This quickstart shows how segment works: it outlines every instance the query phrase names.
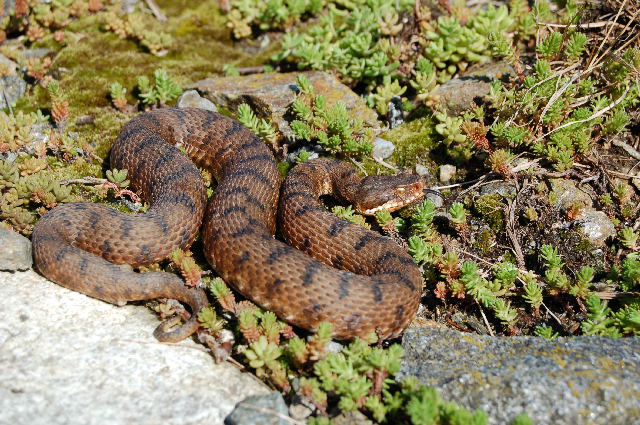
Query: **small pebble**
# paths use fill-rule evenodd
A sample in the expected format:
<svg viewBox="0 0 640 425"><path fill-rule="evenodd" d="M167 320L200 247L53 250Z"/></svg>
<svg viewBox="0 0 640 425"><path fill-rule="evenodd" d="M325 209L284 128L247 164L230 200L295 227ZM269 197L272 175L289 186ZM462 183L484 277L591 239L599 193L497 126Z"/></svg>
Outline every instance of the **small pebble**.
<svg viewBox="0 0 640 425"><path fill-rule="evenodd" d="M385 139L380 138L376 137L373 142L373 146L372 155L374 158L381 159L385 159L389 157L394 153L395 147L393 143Z"/></svg>
<svg viewBox="0 0 640 425"><path fill-rule="evenodd" d="M289 417L287 407L281 394L276 392L274 392L264 395L255 395L247 397L237 404L233 411L225 420L225 425L290 425L292 421L285 419Z"/></svg>
<svg viewBox="0 0 640 425"><path fill-rule="evenodd" d="M26 270L32 267L32 251L31 242L25 237L13 231L1 228L0 229L0 246L2 246L2 250L0 254L0 270L9 271Z"/></svg>
<svg viewBox="0 0 640 425"><path fill-rule="evenodd" d="M445 164L440 167L439 173L440 172L439 178L441 182L449 182L455 175L457 171L457 170L456 166L449 164Z"/></svg>
<svg viewBox="0 0 640 425"><path fill-rule="evenodd" d="M188 90L183 93L179 98L177 102L176 106L180 108L190 108L190 107L202 109L217 112L217 107L211 101L200 96L200 94L195 90Z"/></svg>
<svg viewBox="0 0 640 425"><path fill-rule="evenodd" d="M393 96L388 105L388 113L387 115L390 128L394 128L398 126L404 122L404 119L402 105L402 98L399 96Z"/></svg>

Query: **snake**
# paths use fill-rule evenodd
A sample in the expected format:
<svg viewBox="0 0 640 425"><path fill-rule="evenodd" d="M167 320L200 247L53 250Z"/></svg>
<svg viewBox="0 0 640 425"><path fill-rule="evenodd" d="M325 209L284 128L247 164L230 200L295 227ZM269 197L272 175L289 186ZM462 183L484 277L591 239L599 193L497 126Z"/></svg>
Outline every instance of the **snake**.
<svg viewBox="0 0 640 425"><path fill-rule="evenodd" d="M351 164L336 159L320 158L299 164L290 171L284 184L274 156L268 146L244 125L224 115L200 109L163 108L141 113L126 123L113 144L110 155L110 167L127 171L131 186L150 205L146 213L127 214L101 204L82 202L60 204L41 216L32 233L34 264L45 277L67 288L116 305L159 298L175 299L188 305L192 316L178 328L165 321L153 333L159 341L179 341L199 330L198 313L210 305L202 288L188 287L176 274L165 272L140 273L133 269L162 261L176 248L188 249L200 231L205 258L220 277L247 298L292 325L315 332L322 321L331 323L334 339L347 340L376 333L382 340L400 335L417 312L422 292L422 273L409 254L391 238L335 216L324 208L322 197L330 193L340 201L352 202L356 211L367 214L400 208L422 197L425 182L415 174L361 177ZM208 197L199 167L208 170L218 183L215 191ZM288 244L275 237L278 225Z"/></svg>

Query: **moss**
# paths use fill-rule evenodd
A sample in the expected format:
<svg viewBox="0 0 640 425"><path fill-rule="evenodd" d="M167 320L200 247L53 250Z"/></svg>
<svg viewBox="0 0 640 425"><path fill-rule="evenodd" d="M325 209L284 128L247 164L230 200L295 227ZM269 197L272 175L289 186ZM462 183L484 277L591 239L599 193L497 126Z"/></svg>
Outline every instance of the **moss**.
<svg viewBox="0 0 640 425"><path fill-rule="evenodd" d="M506 205L501 195L495 194L488 194L480 197L475 200L473 205L475 210L481 217L483 221L491 227L495 231L503 230L505 226L505 217L504 212Z"/></svg>
<svg viewBox="0 0 640 425"><path fill-rule="evenodd" d="M156 69L164 69L179 85L183 86L221 71L224 64L231 63L237 66L250 66L267 62L278 46L273 42L263 47L257 40L253 48L246 48L251 42L236 45L231 39L223 17L215 0L209 0L195 5L181 1L160 1L159 6L170 19L166 23L147 16L142 16L150 31L170 34L174 42L165 56L153 56L136 41L122 38L104 28L104 13L93 14L70 22L65 29L66 41L61 44L46 36L31 47L46 47L54 54L50 73L59 83L62 94L69 100L69 119L66 131L74 133L74 145L92 151L102 162L94 158L76 157L66 158L67 162L53 156L48 157L49 168L38 173L48 180L72 179L85 176L104 177L104 172L108 167L108 157L112 144L123 126L132 116L135 111L125 114L115 110L108 96L110 84L119 82L126 90L127 100L132 104L137 104L136 91L137 77L144 75L151 77ZM51 99L46 89L37 84L29 86L27 92L17 103L13 110L25 112L34 112L40 109L46 114L50 114ZM73 194L85 200L99 201L94 191L81 185L75 185ZM75 125L76 119L84 115L93 116L93 123L85 125Z"/></svg>
<svg viewBox="0 0 640 425"><path fill-rule="evenodd" d="M481 254L486 254L491 251L492 248L496 241L495 234L494 232L489 230L485 228L474 237L476 238L472 246Z"/></svg>
<svg viewBox="0 0 640 425"><path fill-rule="evenodd" d="M436 145L435 122L431 116L422 116L412 121L403 123L399 126L380 135L383 138L393 142L396 148L391 158L391 161L402 167L411 167L415 166L419 159L427 157L429 153Z"/></svg>

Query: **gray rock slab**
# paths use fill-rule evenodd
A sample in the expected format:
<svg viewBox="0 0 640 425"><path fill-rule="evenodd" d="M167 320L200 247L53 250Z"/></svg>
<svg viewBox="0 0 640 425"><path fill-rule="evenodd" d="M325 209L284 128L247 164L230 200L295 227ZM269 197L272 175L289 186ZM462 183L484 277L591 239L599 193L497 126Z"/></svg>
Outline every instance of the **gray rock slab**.
<svg viewBox="0 0 640 425"><path fill-rule="evenodd" d="M567 209L578 203L587 208L591 208L593 204L593 200L597 197L591 188L587 185L577 186L575 181L563 179L550 179L551 189L559 196L555 206L563 210Z"/></svg>
<svg viewBox="0 0 640 425"><path fill-rule="evenodd" d="M3 72L8 75L12 75L16 73L17 65L16 63L5 56L1 54L0 55L0 69L4 68Z"/></svg>
<svg viewBox="0 0 640 425"><path fill-rule="evenodd" d="M479 408L489 413L489 424L509 424L520 413L526 413L536 425L603 424L640 424L640 338L611 339L600 337L559 338L553 341L535 337L490 337L438 329L418 329L405 332L403 339L405 356L399 378L409 374L417 376L422 383L437 387L443 399L456 402L472 410Z"/></svg>
<svg viewBox="0 0 640 425"><path fill-rule="evenodd" d="M23 79L16 75L7 75L0 78L0 108L4 108L14 103L25 93L27 85ZM8 100L9 105L7 103Z"/></svg>
<svg viewBox="0 0 640 425"><path fill-rule="evenodd" d="M288 414L288 409L281 394L276 392L269 393L271 394L249 396L240 402L232 412L225 420L225 425L290 425L291 421Z"/></svg>
<svg viewBox="0 0 640 425"><path fill-rule="evenodd" d="M177 101L176 106L179 108L188 108L192 107L217 112L217 108L211 101L200 96L196 90L187 90L181 95Z"/></svg>
<svg viewBox="0 0 640 425"><path fill-rule="evenodd" d="M432 95L440 99L440 105L444 107L450 115L456 115L463 111L471 108L476 104L481 104L482 98L489 93L491 87L491 83L495 80L515 75L515 71L511 65L505 62L492 62L479 64L472 66L458 77L452 79L435 89Z"/></svg>
<svg viewBox="0 0 640 425"><path fill-rule="evenodd" d="M15 0L4 0L3 3L4 8L3 6L2 14L0 17L0 19L6 17L4 16L9 16L9 15L11 11L15 6Z"/></svg>
<svg viewBox="0 0 640 425"><path fill-rule="evenodd" d="M196 90L219 107L235 111L240 104L248 103L259 118L271 118L285 137L289 139L294 139L293 133L284 117L288 107L294 100L297 94L296 77L301 73L305 75L314 87L315 93L324 95L328 106L332 106L339 101L345 104L347 110L352 117L358 117L368 124L378 127L377 114L372 109L368 108L362 99L349 88L332 75L317 71L277 73L265 73L242 76L236 76L209 78L191 84L186 88Z"/></svg>
<svg viewBox="0 0 640 425"><path fill-rule="evenodd" d="M584 235L591 243L593 247L604 247L607 239L616 235L616 230L614 225L607 215L607 214L601 211L586 210L579 216L577 220Z"/></svg>
<svg viewBox="0 0 640 425"><path fill-rule="evenodd" d="M221 424L237 403L249 395L269 393L268 389L249 374L245 374L228 364L215 364L211 356L201 350L202 346L189 339L174 346L158 343L151 334L159 320L145 307L133 305L117 307L68 290L46 280L32 271L11 273L0 272L0 402L0 424L67 424L71 425L110 424Z"/></svg>
<svg viewBox="0 0 640 425"><path fill-rule="evenodd" d="M32 265L32 253L31 242L25 237L11 230L0 228L0 247L2 247L0 251L0 270L8 271L25 270L29 269Z"/></svg>

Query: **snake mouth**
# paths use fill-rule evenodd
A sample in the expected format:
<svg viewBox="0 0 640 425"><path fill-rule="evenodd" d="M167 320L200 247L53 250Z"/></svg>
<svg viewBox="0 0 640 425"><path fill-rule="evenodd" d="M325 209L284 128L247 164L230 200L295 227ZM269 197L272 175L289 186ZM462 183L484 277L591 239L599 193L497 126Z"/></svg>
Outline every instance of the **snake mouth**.
<svg viewBox="0 0 640 425"><path fill-rule="evenodd" d="M390 212L395 211L408 205L414 202L419 199L423 196L425 192L421 191L416 191L416 192L402 199L393 199L381 205L362 211L361 214L368 215L375 215L379 211L385 209Z"/></svg>

